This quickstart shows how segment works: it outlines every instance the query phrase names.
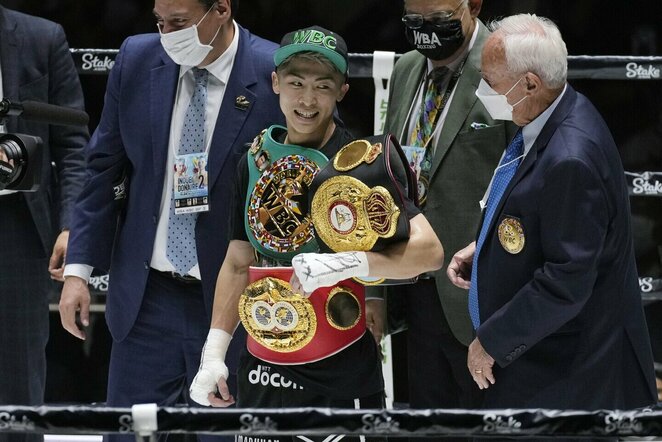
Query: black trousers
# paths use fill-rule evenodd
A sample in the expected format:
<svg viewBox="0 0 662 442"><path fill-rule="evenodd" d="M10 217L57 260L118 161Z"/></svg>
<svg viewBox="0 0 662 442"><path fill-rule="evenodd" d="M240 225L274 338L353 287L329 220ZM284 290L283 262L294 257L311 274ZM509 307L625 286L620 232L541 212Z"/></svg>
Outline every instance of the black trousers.
<svg viewBox="0 0 662 442"><path fill-rule="evenodd" d="M273 371L269 366L263 365L259 359L246 354L242 358L237 375L238 392L237 407L242 408L277 408L300 407L321 407L359 409L379 409L385 407L384 393L380 392L369 396L355 399L334 399L306 390L301 386ZM341 434L336 435L314 436L299 435L295 436L281 436L247 435L237 436L237 442L341 442L354 442L365 441L376 442L387 441L386 437L345 436Z"/></svg>
<svg viewBox="0 0 662 442"><path fill-rule="evenodd" d="M422 279L415 284L402 287L407 304L407 319L408 325L407 338L408 391L410 408L419 409L444 408L461 408L466 409L479 408L482 402L483 395L473 380L467 368L467 356L468 348L458 341L452 333L447 321L440 302L434 279ZM414 442L427 441L436 441L440 438L411 438Z"/></svg>
<svg viewBox="0 0 662 442"><path fill-rule="evenodd" d="M201 352L209 329L201 285L178 282L155 271L151 271L138 317L128 336L123 341L113 341L109 370L107 405L114 407L128 407L137 403L156 403L160 406L172 406L186 402L191 407L199 406L188 397L188 388L199 368ZM197 440L201 442L226 442L235 440L233 436L216 436L198 433ZM109 434L103 437L106 442L135 442L134 435ZM162 435L158 440L182 440L181 435L171 434L166 438ZM234 391L232 375L228 381Z"/></svg>
<svg viewBox="0 0 662 442"><path fill-rule="evenodd" d="M48 338L49 319L48 306L48 295L53 286L48 273L48 258L22 193L0 196L0 281L0 342L2 342L2 354L0 358L0 405L39 405L43 403L46 374L46 364L45 349ZM43 436L37 434L0 432L0 442L34 442L43 440Z"/></svg>

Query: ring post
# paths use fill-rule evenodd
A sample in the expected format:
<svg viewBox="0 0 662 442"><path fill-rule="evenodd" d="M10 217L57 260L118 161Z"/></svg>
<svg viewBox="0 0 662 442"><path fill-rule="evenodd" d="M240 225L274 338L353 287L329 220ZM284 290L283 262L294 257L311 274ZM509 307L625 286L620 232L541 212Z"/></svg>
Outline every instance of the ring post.
<svg viewBox="0 0 662 442"><path fill-rule="evenodd" d="M156 442L156 438L155 433L158 429L157 414L157 406L154 402L147 404L137 404L132 406L133 429L136 436L136 442L143 442L147 437L150 442Z"/></svg>

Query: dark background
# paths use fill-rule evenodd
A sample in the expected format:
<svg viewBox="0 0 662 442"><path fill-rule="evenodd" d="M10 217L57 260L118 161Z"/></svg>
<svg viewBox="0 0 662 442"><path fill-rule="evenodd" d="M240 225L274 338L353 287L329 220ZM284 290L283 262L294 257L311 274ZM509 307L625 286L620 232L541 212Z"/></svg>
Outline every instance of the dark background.
<svg viewBox="0 0 662 442"><path fill-rule="evenodd" d="M557 23L566 42L570 55L662 55L662 0L650 0L608 3L603 0L485 0L480 17L484 21L519 12L529 12L550 18ZM346 39L350 53L368 53L378 49L401 53L408 50L400 18L403 8L402 0L331 0L327 1L295 0L240 0L236 20L257 35L278 42L283 34L297 28L317 24L336 31ZM655 81L573 80L572 85L590 98L604 116L620 149L626 170L635 171L662 171L662 78ZM53 20L63 25L72 48L117 48L128 35L157 31L152 12L153 0L3 0L2 4L7 7ZM53 313L51 319L51 340L47 349L49 358L47 402L91 402L104 400L109 340L102 314L94 315L90 338L83 344L62 331L57 313ZM632 197L633 228L640 276L660 277L662 248L662 197ZM371 79L352 78L349 94L340 106L341 116L356 136L372 134L374 86ZM91 131L96 126L102 107L106 76L87 75L82 77ZM662 363L662 302L653 302L646 307L656 360Z"/></svg>
<svg viewBox="0 0 662 442"><path fill-rule="evenodd" d="M557 23L564 37L570 55L662 55L662 0L646 0L612 3L601 0L485 0L480 17L484 21L519 12L529 12L550 18ZM403 9L403 0L335 0L323 1L301 0L240 0L236 20L257 35L278 42L285 33L297 28L317 24L336 31L346 39L350 53L364 53L379 50L390 50L400 53L408 50L400 20ZM154 0L2 0L5 6L54 20L62 24L72 48L117 48L128 35L157 31L152 11ZM591 98L605 116L619 144L623 143L631 134L653 122L662 112L660 96L662 81L614 81L606 82L577 81L572 84ZM341 106L343 118L358 136L372 132L373 85L371 79L354 79L351 83L351 91ZM96 124L102 103L105 78L89 77L83 79L92 128Z"/></svg>

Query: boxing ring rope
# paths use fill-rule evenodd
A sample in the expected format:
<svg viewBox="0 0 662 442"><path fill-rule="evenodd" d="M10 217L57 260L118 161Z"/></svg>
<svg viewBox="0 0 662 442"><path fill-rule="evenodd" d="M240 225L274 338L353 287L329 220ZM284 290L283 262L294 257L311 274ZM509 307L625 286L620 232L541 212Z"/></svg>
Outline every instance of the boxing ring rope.
<svg viewBox="0 0 662 442"><path fill-rule="evenodd" d="M662 56L596 56L580 55L578 56L568 56L568 79L623 80L662 80ZM117 49L77 48L71 48L79 75L107 75L113 64L118 51ZM349 53L349 78L373 78L373 53ZM394 54L396 61L400 54Z"/></svg>
<svg viewBox="0 0 662 442"><path fill-rule="evenodd" d="M154 404L140 404L130 408L115 408L80 406L0 407L0 432L71 434L134 433L138 436L152 436L156 433L200 433L222 435L318 435L337 434L400 437L416 436L439 437L496 436L520 438L527 437L584 437L603 438L640 437L662 435L662 409L620 411L610 410L586 411L531 409L481 410L430 409L426 410L361 410L317 408L247 409L229 409L158 407Z"/></svg>

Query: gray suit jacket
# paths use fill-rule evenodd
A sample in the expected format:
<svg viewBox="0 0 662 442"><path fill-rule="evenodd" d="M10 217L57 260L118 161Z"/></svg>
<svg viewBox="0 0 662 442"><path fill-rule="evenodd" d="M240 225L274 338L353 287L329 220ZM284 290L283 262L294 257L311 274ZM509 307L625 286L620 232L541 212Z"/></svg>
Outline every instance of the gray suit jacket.
<svg viewBox="0 0 662 442"><path fill-rule="evenodd" d="M516 131L516 126L493 120L474 94L481 78L480 71L481 50L489 34L484 25L480 22L477 37L465 63L442 130L436 141L427 200L423 212L442 242L447 258L474 240L481 213L479 201L483 196L504 149ZM426 70L427 59L415 50L403 55L396 64L390 81L389 104L384 131L394 133L402 144L406 144L410 109L415 119L419 109L411 109ZM458 340L468 345L474 336L468 312L468 292L452 285L446 276L445 266L434 274L439 296L450 327ZM474 122L486 124L488 128L474 129L470 126ZM396 286L390 290L398 291Z"/></svg>

